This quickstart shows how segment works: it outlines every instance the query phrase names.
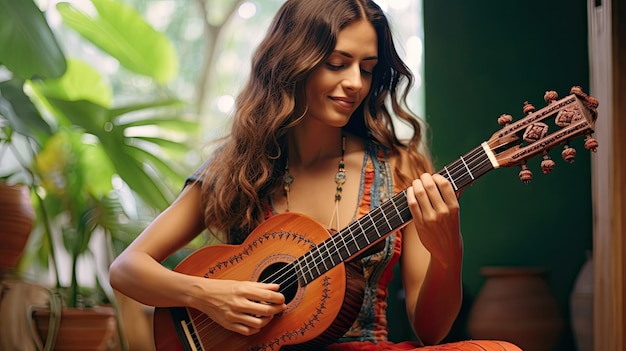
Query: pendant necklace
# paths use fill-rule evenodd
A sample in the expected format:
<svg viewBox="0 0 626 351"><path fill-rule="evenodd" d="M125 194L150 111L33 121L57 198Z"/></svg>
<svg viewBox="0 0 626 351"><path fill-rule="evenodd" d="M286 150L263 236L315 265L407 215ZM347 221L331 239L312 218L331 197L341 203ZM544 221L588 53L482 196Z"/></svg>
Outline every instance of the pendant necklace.
<svg viewBox="0 0 626 351"><path fill-rule="evenodd" d="M343 184L344 184L346 180L345 165L344 160L346 137L342 135L341 150L341 157L339 162L338 169L334 179L336 186L336 190L334 200L334 209L328 227L331 228L338 229L339 223L339 203L342 197ZM283 188L286 201L286 212L289 212L289 197L291 185L292 185L295 178L289 171L288 159L285 165L285 172L283 176ZM335 227L332 226L334 221Z"/></svg>

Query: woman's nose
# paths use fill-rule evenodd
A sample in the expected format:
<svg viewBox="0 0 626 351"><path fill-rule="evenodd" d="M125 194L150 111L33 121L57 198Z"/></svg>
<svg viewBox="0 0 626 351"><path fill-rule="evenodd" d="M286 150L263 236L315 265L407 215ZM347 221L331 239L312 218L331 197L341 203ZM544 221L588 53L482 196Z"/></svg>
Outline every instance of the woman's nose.
<svg viewBox="0 0 626 351"><path fill-rule="evenodd" d="M345 71L346 75L343 80L342 85L346 88L352 90L360 90L363 86L363 84L360 66L356 65L350 67Z"/></svg>

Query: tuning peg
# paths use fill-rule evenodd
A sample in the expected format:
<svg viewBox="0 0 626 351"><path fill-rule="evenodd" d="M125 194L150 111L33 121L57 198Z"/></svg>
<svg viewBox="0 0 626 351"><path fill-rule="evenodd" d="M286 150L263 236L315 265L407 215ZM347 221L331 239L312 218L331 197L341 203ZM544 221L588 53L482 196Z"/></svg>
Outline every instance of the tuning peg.
<svg viewBox="0 0 626 351"><path fill-rule="evenodd" d="M501 126L505 126L512 122L513 118L511 115L507 114L502 114L498 119L498 124Z"/></svg>
<svg viewBox="0 0 626 351"><path fill-rule="evenodd" d="M544 95L544 99L547 104L549 104L555 102L558 98L558 94L556 91L550 90L552 91L546 91L546 93Z"/></svg>
<svg viewBox="0 0 626 351"><path fill-rule="evenodd" d="M570 93L577 95L583 102L586 106L593 110L594 110L598 107L599 103L597 99L588 95L584 92L580 86L574 86L570 89Z"/></svg>
<svg viewBox="0 0 626 351"><path fill-rule="evenodd" d="M525 101L524 104L523 109L523 113L525 114L529 114L535 111L535 107L527 101Z"/></svg>
<svg viewBox="0 0 626 351"><path fill-rule="evenodd" d="M548 174L553 170L555 166L555 162L551 159L547 153L548 152L544 152L543 159L542 163L541 161L541 166L543 174Z"/></svg>
<svg viewBox="0 0 626 351"><path fill-rule="evenodd" d="M586 149L591 151L595 153L597 151L598 143L596 139L594 138L589 134L588 133L585 139L584 146Z"/></svg>
<svg viewBox="0 0 626 351"><path fill-rule="evenodd" d="M599 103L597 99L593 97L589 96L588 96L586 100L585 100L589 107L590 107L593 109L597 108L599 105Z"/></svg>
<svg viewBox="0 0 626 351"><path fill-rule="evenodd" d="M579 95L586 95L583 91L581 87L582 86L574 86L570 89L570 93L576 94Z"/></svg>
<svg viewBox="0 0 626 351"><path fill-rule="evenodd" d="M571 163L573 163L576 155L576 151L574 148L570 147L567 144L566 146L565 144L564 149L561 154L563 159L568 162Z"/></svg>
<svg viewBox="0 0 626 351"><path fill-rule="evenodd" d="M525 163L520 167L522 168L520 172L519 173L519 177L520 179L523 183L528 184L532 179L533 175L531 170L529 169L528 168L526 164Z"/></svg>

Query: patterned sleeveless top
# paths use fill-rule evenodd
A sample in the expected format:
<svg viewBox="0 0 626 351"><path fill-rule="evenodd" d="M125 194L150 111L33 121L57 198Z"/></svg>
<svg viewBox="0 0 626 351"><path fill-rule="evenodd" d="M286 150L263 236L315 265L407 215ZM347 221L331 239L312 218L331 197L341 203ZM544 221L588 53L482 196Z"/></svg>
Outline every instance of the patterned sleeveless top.
<svg viewBox="0 0 626 351"><path fill-rule="evenodd" d="M366 283L363 304L356 320L347 333L341 338L339 342L354 341L371 341L375 343L387 340L388 335L386 313L388 293L388 285L393 276L393 267L400 257L401 247L401 235L399 231L385 238L385 246L383 250L361 259ZM380 205L396 193L387 156L383 150L378 148L372 143L368 143L362 173L360 197L358 211L354 219L358 219Z"/></svg>
<svg viewBox="0 0 626 351"><path fill-rule="evenodd" d="M351 327L339 341L341 343L353 341L369 341L375 343L386 341L388 336L386 312L388 292L388 284L392 278L393 268L399 258L401 249L401 236L400 231L386 237L384 247L381 251L361 259L365 281L365 288L363 304L356 320ZM395 192L392 176L386 152L371 142L367 142L361 176L358 206L352 219L353 221L366 214L390 198ZM266 219L278 214L272 209L271 204L269 210L266 214Z"/></svg>
<svg viewBox="0 0 626 351"><path fill-rule="evenodd" d="M389 294L388 285L393 277L393 269L400 257L402 241L402 232L398 231L386 237L383 250L369 256L363 257L361 261L364 271L364 277L366 281L364 300L357 318L351 327L338 342L328 346L326 351L390 351L394 350L433 351L522 351L520 348L508 342L496 340L469 340L424 347L420 341L407 341L395 343L388 340L388 327L386 315L387 299ZM377 207L387 200L394 194L402 190L394 184L387 153L371 142L367 142L361 175L358 207L352 219L356 220ZM188 181L202 181L199 173L204 166L189 177ZM266 218L276 215L269 202Z"/></svg>
<svg viewBox="0 0 626 351"><path fill-rule="evenodd" d="M387 299L389 294L388 285L393 277L393 268L400 256L401 248L401 233L398 231L385 238L383 249L371 255L361 258L365 282L365 288L363 302L357 318L351 327L339 341L339 343L367 341L376 344L387 341L388 337L388 328L386 315ZM367 141L361 174L358 207L353 216L353 221L361 217L377 207L390 198L396 192L403 189L395 189L387 153L371 141ZM194 181L202 181L201 172L210 159L186 179L186 183ZM274 210L270 201L268 201L265 220L277 214Z"/></svg>

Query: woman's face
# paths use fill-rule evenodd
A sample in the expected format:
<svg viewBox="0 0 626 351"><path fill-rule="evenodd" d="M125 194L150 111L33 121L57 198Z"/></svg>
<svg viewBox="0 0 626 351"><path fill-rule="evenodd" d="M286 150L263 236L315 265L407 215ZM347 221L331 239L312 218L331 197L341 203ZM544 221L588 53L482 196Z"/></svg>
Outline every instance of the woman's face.
<svg viewBox="0 0 626 351"><path fill-rule="evenodd" d="M307 104L308 110L306 115L307 123L315 121L334 127L342 127L346 125L350 117L368 94L371 87L373 69L377 62L378 45L376 32L371 23L365 20L360 20L345 27L338 35L337 42L333 52L323 64L314 70L306 84Z"/></svg>

